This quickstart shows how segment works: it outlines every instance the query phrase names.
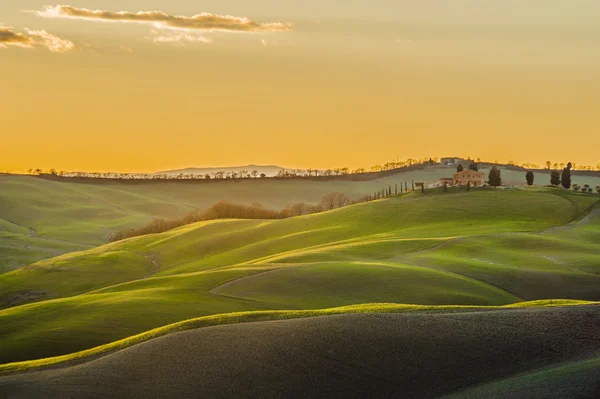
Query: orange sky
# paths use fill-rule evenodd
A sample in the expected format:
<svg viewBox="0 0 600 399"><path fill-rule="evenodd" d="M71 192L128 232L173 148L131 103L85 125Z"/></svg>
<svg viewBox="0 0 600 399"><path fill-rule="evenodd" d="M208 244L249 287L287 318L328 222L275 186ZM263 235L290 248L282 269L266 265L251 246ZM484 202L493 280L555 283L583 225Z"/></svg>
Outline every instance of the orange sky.
<svg viewBox="0 0 600 399"><path fill-rule="evenodd" d="M73 1L73 8L88 19L76 18L44 1L3 0L0 9L0 105L1 171L21 172L30 168L108 171L152 171L191 166L220 166L253 163L300 167L363 167L397 158L460 156L505 161L536 162L573 160L580 164L600 165L600 51L599 3L585 0L564 1L458 0L449 3L430 0L369 2L350 0L344 6L324 5L316 0L296 1L164 1ZM133 14L132 21L103 21L86 12L99 8L113 12L125 9ZM225 15L217 32L196 14L204 12ZM141 21L138 11L156 11L151 22ZM182 16L176 26L165 25L163 16ZM253 21L251 25L239 23L244 16Z"/></svg>

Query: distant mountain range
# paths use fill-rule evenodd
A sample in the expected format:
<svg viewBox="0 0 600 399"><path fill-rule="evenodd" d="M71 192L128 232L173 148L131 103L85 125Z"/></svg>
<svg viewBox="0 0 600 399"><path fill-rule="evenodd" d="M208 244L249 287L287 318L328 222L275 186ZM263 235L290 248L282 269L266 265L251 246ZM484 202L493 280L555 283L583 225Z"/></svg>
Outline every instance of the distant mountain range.
<svg viewBox="0 0 600 399"><path fill-rule="evenodd" d="M242 171L246 171L250 173L257 171L259 175L264 173L265 175L269 177L277 175L284 168L274 165L246 165L242 166L216 167L194 168L188 168L173 170L156 172L155 174L180 175L181 173L186 174L209 174L221 172L229 173L232 172L240 173Z"/></svg>

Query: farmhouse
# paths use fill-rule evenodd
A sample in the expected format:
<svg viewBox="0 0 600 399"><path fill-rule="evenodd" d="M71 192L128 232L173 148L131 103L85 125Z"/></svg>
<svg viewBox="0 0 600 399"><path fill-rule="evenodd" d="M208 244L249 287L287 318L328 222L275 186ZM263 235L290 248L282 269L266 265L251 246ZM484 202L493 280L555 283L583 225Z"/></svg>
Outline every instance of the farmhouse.
<svg viewBox="0 0 600 399"><path fill-rule="evenodd" d="M453 185L465 185L469 184L472 186L483 186L485 183L485 178L483 173L477 171L469 170L464 170L464 171L453 174Z"/></svg>

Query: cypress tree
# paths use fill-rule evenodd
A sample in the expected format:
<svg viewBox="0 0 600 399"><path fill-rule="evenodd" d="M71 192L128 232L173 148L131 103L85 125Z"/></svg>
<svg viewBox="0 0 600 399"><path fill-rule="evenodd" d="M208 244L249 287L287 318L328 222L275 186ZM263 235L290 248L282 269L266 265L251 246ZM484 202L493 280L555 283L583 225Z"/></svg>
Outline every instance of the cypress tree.
<svg viewBox="0 0 600 399"><path fill-rule="evenodd" d="M551 176L550 183L551 185L556 187L560 185L561 183L560 173L559 172L555 170L556 171L552 171Z"/></svg>
<svg viewBox="0 0 600 399"><path fill-rule="evenodd" d="M399 194L398 193L398 185L396 182L395 187L395 195Z"/></svg>
<svg viewBox="0 0 600 399"><path fill-rule="evenodd" d="M415 191L414 180L412 182L412 191Z"/></svg>
<svg viewBox="0 0 600 399"><path fill-rule="evenodd" d="M463 171L464 169L462 165L463 164L459 164L457 167L457 173L459 173Z"/></svg>
<svg viewBox="0 0 600 399"><path fill-rule="evenodd" d="M526 174L526 180L528 185L531 186L533 185L534 179L534 173L532 171L528 171Z"/></svg>
<svg viewBox="0 0 600 399"><path fill-rule="evenodd" d="M473 162L469 165L469 170L478 171L478 167L477 163Z"/></svg>
<svg viewBox="0 0 600 399"><path fill-rule="evenodd" d="M502 185L501 173L500 169L495 166L493 166L489 173L488 179L489 179L488 183L493 187L497 187Z"/></svg>
<svg viewBox="0 0 600 399"><path fill-rule="evenodd" d="M569 162L566 168L565 167L562 173L561 179L561 183L562 185L565 189L569 189L571 186L571 172L572 164Z"/></svg>

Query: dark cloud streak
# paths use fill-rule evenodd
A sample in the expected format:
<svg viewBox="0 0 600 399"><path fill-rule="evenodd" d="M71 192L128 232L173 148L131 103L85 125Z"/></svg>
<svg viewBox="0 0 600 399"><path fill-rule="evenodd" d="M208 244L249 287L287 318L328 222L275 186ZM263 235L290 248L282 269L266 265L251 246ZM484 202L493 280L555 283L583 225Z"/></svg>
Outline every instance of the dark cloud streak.
<svg viewBox="0 0 600 399"><path fill-rule="evenodd" d="M10 45L24 47L31 47L34 43L33 39L22 34L17 32L13 31L11 27L0 26L0 46L4 47Z"/></svg>

